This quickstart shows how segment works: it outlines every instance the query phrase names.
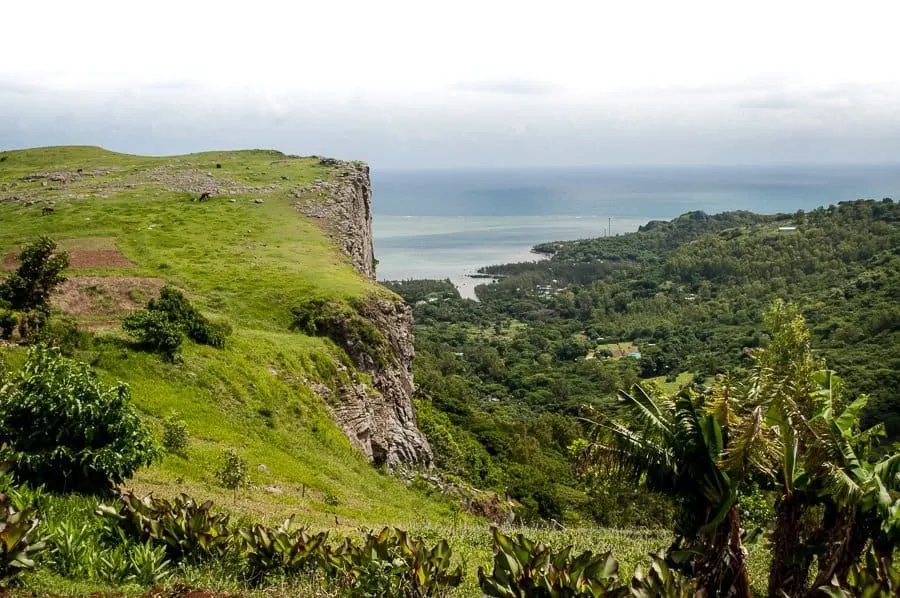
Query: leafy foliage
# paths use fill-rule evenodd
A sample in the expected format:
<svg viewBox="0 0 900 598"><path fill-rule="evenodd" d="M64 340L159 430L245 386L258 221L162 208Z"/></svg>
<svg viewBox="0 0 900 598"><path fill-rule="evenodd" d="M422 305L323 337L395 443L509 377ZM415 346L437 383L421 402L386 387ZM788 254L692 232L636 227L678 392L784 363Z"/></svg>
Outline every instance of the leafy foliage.
<svg viewBox="0 0 900 598"><path fill-rule="evenodd" d="M178 454L184 454L188 444L189 439L186 422L173 415L167 418L163 423L163 446L168 452Z"/></svg>
<svg viewBox="0 0 900 598"><path fill-rule="evenodd" d="M690 598L698 594L694 582L669 566L664 554L650 554L651 563L646 573L639 565L635 571L630 586L630 594L635 598Z"/></svg>
<svg viewBox="0 0 900 598"><path fill-rule="evenodd" d="M13 309L25 311L38 310L47 310L50 296L54 289L65 280L63 272L68 266L68 253L57 251L56 243L47 237L42 237L32 243L24 247L19 255L20 266L0 284L0 299L7 301Z"/></svg>
<svg viewBox="0 0 900 598"><path fill-rule="evenodd" d="M170 501L147 496L142 498L129 491L121 494L118 508L105 505L100 507L98 513L117 522L128 536L140 542L150 542L164 547L168 558L174 562L189 560L198 561L222 555L228 545L232 532L229 526L229 516L212 512L212 500L199 504L184 493Z"/></svg>
<svg viewBox="0 0 900 598"><path fill-rule="evenodd" d="M16 463L17 473L25 480L57 490L85 492L103 492L128 479L139 467L149 465L156 454L151 435L131 405L128 387L121 383L108 387L101 383L87 365L64 358L57 349L36 346L29 349L25 365L0 388L0 437L7 445L0 453Z"/></svg>
<svg viewBox="0 0 900 598"><path fill-rule="evenodd" d="M876 555L874 551L870 551L865 556L865 560L854 565L849 572L847 582L842 586L837 578L832 578L828 585L817 588L822 595L832 598L853 598L861 596L867 598L892 598L900 594L900 571Z"/></svg>
<svg viewBox="0 0 900 598"><path fill-rule="evenodd" d="M589 551L573 557L570 546L556 552L542 543L531 541L521 534L514 538L505 535L494 527L494 564L490 576L480 567L478 573L480 587L486 595L498 598L560 598L618 596L627 595L627 590L618 583L618 562L608 553L595 555Z"/></svg>
<svg viewBox="0 0 900 598"><path fill-rule="evenodd" d="M378 535L370 532L365 535L362 545L356 545L348 539L341 545L328 551L327 560L334 571L347 578L347 583L354 588L354 595L365 596L407 596L411 598L446 595L448 589L459 585L462 580L462 572L460 568L451 569L451 551L445 539L429 549L421 539L411 537L407 532L396 528L385 527Z"/></svg>
<svg viewBox="0 0 900 598"><path fill-rule="evenodd" d="M249 485L249 475L246 461L241 457L232 449L228 449L223 453L221 465L215 474L216 479L225 488L232 490L235 500L236 500L238 490Z"/></svg>
<svg viewBox="0 0 900 598"><path fill-rule="evenodd" d="M303 300L291 310L293 320L291 328L309 335L322 336L329 338L344 349L354 361L366 368L385 366L389 358L385 338L373 323L362 316L357 308L343 301L311 297Z"/></svg>
<svg viewBox="0 0 900 598"><path fill-rule="evenodd" d="M12 335L16 328L18 323L18 319L15 313L11 310L0 307L0 339L7 340L11 339Z"/></svg>
<svg viewBox="0 0 900 598"><path fill-rule="evenodd" d="M126 317L123 321L123 328L150 349L172 359L177 355L185 336L198 343L218 348L224 348L226 338L230 333L230 327L224 323L214 323L201 314L178 290L167 286L162 289L159 298L150 300L145 308Z"/></svg>
<svg viewBox="0 0 900 598"><path fill-rule="evenodd" d="M151 350L161 354L172 361L178 353L183 342L183 337L179 326L169 320L165 314L159 311L143 310L127 316L123 321L123 329L130 334L137 338L139 343Z"/></svg>
<svg viewBox="0 0 900 598"><path fill-rule="evenodd" d="M262 585L267 575L275 571L287 574L294 574L325 565L327 560L325 543L328 536L327 532L313 534L302 528L296 528L292 517L275 528L270 528L257 524L244 528L239 528L237 532L243 541L248 560L250 584L254 586Z"/></svg>
<svg viewBox="0 0 900 598"><path fill-rule="evenodd" d="M39 523L34 509L30 508L18 510L12 505L9 496L5 494L0 494L0 587L8 586L23 570L33 569L35 565L35 557L45 550L45 542L35 541L35 531Z"/></svg>

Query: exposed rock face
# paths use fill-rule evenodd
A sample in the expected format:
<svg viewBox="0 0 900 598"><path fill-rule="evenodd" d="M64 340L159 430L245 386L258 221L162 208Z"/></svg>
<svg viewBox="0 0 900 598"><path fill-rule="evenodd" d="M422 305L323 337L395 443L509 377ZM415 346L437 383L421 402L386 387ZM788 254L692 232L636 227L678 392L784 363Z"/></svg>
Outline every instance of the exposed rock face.
<svg viewBox="0 0 900 598"><path fill-rule="evenodd" d="M308 216L319 219L325 229L332 234L360 272L374 280L375 276L371 205L372 193L368 166L358 162L342 162L324 157L320 162L325 165L336 169L336 181L319 180L308 186L295 190L294 195L298 200L297 207Z"/></svg>
<svg viewBox="0 0 900 598"><path fill-rule="evenodd" d="M411 368L414 354L413 323L411 311L403 301L372 297L355 306L359 315L372 323L384 338L385 359L380 362L363 348L353 344L351 335L335 330L328 335L348 353L359 370L371 374L374 389L362 384L349 385L342 388L334 412L336 421L352 443L376 465L384 465L392 469L401 465L432 466L432 454L429 444L418 428L412 399L415 387ZM323 159L323 164L337 169L337 181L319 181L294 193L298 200L297 207L304 213L319 220L323 227L331 233L359 271L369 278L375 279L371 207L372 197L368 166L358 163L347 163Z"/></svg>

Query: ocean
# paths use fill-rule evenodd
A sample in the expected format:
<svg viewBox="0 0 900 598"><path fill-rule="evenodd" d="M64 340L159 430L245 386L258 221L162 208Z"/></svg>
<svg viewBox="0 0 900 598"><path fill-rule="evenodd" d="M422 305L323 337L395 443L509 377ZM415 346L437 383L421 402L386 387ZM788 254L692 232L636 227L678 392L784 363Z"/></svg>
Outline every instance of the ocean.
<svg viewBox="0 0 900 598"><path fill-rule="evenodd" d="M539 242L577 239L630 232L650 220L671 219L687 211L702 210L708 213L742 209L763 213L792 212L859 198L900 198L900 164L854 165L751 167L676 167L462 170L373 170L373 227L378 279L451 278L465 296L473 296L474 285L483 282L467 276L485 265L541 259L529 249Z"/></svg>

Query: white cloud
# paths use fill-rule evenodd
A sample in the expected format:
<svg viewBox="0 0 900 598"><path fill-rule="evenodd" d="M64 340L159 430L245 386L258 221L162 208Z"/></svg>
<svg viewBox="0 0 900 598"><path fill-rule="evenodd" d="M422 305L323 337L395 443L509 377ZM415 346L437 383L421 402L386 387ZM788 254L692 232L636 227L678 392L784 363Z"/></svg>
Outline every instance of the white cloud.
<svg viewBox="0 0 900 598"><path fill-rule="evenodd" d="M798 162L827 154L857 160L885 154L885 135L900 128L896 107L900 89L900 73L894 65L896 9L891 1L828 2L759 0L750 2L640 0L538 3L458 0L452 3L339 1L234 3L188 0L142 3L87 0L78 3L33 0L4 6L0 69L0 146L71 142L122 144L115 149L164 152L247 144L363 158L393 164L520 163L604 161L768 160L782 157L770 147L784 138L831 140L844 145L830 153L791 141Z"/></svg>

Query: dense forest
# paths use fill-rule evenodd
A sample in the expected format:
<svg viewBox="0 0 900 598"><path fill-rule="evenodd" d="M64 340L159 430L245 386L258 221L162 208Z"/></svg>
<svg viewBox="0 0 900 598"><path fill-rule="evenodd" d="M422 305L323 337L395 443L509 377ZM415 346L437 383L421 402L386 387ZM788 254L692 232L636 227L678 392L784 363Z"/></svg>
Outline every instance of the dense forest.
<svg viewBox="0 0 900 598"><path fill-rule="evenodd" d="M478 302L460 299L448 281L404 281L389 284L413 305L417 326L416 379L420 389L419 420L434 447L440 469L475 486L505 493L518 502L523 518L565 521L591 521L605 525L668 525L675 509L667 499L643 493L638 501L632 484L597 484L577 475L578 448L587 433L582 420L587 407L614 417L622 412L615 393L640 381L644 387L671 392L690 384L699 391L710 387L717 376L746 368L754 348L765 346L770 338L762 316L775 298L797 304L810 327L815 355L843 375L847 396L870 395L862 420L869 426L883 421L891 441L900 434L900 206L887 199L853 201L793 214L761 215L738 211L715 215L692 211L669 222L652 221L633 234L539 245L535 250L552 255L548 260L485 267L481 272L497 276L497 281L477 287Z"/></svg>

